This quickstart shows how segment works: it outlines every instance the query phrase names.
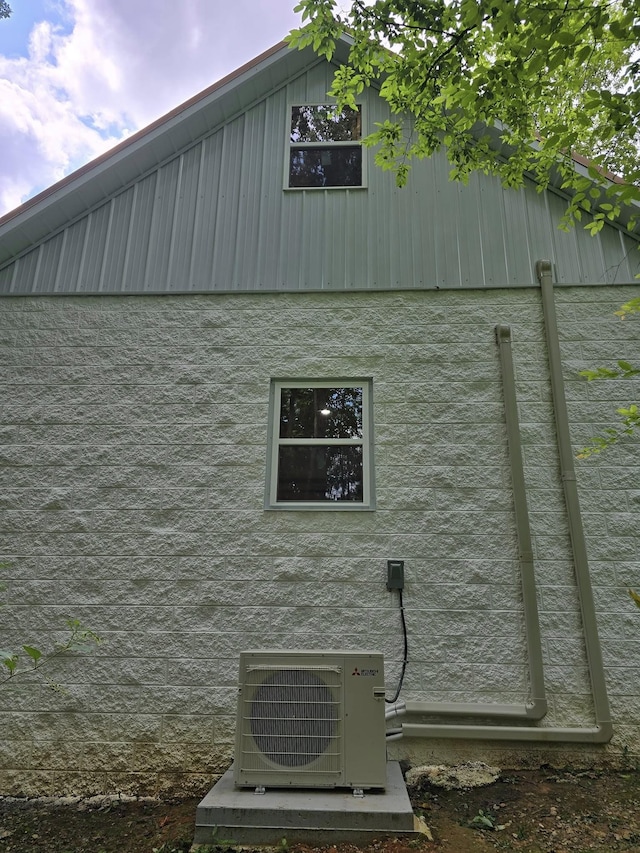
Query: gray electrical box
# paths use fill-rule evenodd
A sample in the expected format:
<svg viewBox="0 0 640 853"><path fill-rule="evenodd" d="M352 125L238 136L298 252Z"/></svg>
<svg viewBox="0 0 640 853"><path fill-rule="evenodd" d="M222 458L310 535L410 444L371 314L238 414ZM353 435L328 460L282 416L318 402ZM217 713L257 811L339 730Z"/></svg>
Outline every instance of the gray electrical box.
<svg viewBox="0 0 640 853"><path fill-rule="evenodd" d="M398 589L401 590L404 588L404 561L400 560L387 560L387 583L386 585L388 590Z"/></svg>

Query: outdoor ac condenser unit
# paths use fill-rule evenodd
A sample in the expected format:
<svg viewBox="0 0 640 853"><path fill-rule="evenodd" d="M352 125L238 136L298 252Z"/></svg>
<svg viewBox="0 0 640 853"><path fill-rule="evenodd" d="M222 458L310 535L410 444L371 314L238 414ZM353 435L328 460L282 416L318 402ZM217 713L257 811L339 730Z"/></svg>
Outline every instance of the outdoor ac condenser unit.
<svg viewBox="0 0 640 853"><path fill-rule="evenodd" d="M329 651L247 651L240 654L239 689L234 779L236 785L242 787L319 787L384 788L386 780L385 705L383 655L377 652Z"/></svg>

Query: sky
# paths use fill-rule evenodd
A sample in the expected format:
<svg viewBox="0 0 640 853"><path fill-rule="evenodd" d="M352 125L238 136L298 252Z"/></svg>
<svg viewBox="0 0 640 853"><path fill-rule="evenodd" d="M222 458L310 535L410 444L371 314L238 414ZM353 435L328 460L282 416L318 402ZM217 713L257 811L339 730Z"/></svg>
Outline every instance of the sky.
<svg viewBox="0 0 640 853"><path fill-rule="evenodd" d="M0 217L15 207L250 60L279 41L300 22L293 10L297 0L164 0L9 0L13 15L0 22Z"/></svg>

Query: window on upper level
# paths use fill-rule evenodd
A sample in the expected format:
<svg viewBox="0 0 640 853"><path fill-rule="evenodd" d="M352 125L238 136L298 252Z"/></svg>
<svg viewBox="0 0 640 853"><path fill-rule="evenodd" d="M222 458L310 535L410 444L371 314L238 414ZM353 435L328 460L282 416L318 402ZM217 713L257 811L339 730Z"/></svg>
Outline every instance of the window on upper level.
<svg viewBox="0 0 640 853"><path fill-rule="evenodd" d="M373 509L373 491L371 392L371 380L347 382L326 380L306 381L277 380L272 383L271 396L270 452L268 466L266 506L270 508L301 509L310 508Z"/></svg>
<svg viewBox="0 0 640 853"><path fill-rule="evenodd" d="M331 188L360 187L364 185L362 140L362 126L361 107L339 109L334 105L297 105L291 107L288 155L288 172L286 186L290 188Z"/></svg>

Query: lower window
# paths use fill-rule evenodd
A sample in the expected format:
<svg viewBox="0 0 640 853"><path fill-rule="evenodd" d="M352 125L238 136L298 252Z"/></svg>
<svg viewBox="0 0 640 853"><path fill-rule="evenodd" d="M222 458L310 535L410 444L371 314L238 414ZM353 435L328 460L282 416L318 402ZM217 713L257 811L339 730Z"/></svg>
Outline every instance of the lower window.
<svg viewBox="0 0 640 853"><path fill-rule="evenodd" d="M322 380L306 381L276 380L272 382L270 438L266 504L268 508L304 509L308 508L373 509L373 488L371 394L371 380L345 381Z"/></svg>

